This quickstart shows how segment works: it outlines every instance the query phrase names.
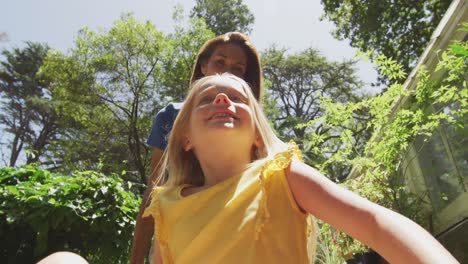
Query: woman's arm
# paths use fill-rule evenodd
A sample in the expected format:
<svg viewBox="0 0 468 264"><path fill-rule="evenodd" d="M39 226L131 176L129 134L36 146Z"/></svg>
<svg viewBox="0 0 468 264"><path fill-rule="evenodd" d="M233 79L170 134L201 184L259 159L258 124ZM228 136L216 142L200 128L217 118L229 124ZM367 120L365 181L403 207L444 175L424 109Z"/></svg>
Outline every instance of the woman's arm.
<svg viewBox="0 0 468 264"><path fill-rule="evenodd" d="M152 129L147 141L148 145L154 148L153 154L150 165L150 176L148 180L147 187L144 193L138 216L137 216L132 247L131 258L131 264L142 264L147 254L150 243L150 240L154 232L154 223L152 217L141 218L146 208L150 203L150 195L155 186L157 175L164 151L167 146L167 138L173 125L175 119L183 103L171 103L158 112L153 123Z"/></svg>
<svg viewBox="0 0 468 264"><path fill-rule="evenodd" d="M154 233L154 223L152 217L147 217L143 218L142 216L146 208L150 203L151 199L150 195L154 187L156 180L157 173L151 173L148 181L146 190L145 190L137 217L135 226L132 246L130 264L140 264L144 263L144 260L148 253L148 250L150 246L151 239ZM153 172L157 171L163 154L163 151L155 147L153 154L150 166L150 171Z"/></svg>
<svg viewBox="0 0 468 264"><path fill-rule="evenodd" d="M287 177L290 188L296 201L301 208L338 229L361 241L376 251L391 263L459 263L437 240L419 225L407 218L395 212L373 203L362 197L334 183L322 175L315 169L301 162L293 161L287 171Z"/></svg>

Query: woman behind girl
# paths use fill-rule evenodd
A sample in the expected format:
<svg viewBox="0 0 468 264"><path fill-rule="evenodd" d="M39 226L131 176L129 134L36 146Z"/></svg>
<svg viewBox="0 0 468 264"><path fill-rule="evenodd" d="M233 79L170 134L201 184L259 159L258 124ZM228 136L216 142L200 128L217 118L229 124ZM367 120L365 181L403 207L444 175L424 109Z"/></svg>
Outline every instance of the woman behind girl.
<svg viewBox="0 0 468 264"><path fill-rule="evenodd" d="M218 36L206 42L200 50L194 65L190 83L192 83L202 77L219 73L229 72L245 80L251 85L252 91L256 99L260 101L261 97L262 73L259 56L256 49L250 41L244 34L237 32L231 32ZM183 103L171 103L157 113L151 133L146 143L154 148L150 168L151 172L156 172L165 148L166 150L168 136L172 128L174 121ZM147 184L147 188L143 196L142 202L136 222L132 247L131 260L131 264L141 264L146 256L149 248L151 238L154 232L154 225L150 218L142 218L142 214L150 201L149 199L150 193L156 183L156 173L151 173Z"/></svg>
<svg viewBox="0 0 468 264"><path fill-rule="evenodd" d="M368 245L391 263L458 263L429 233L415 223L401 215L371 202L333 183L314 169L303 163L297 146L281 142L275 135L246 81L229 74L205 77L194 83L175 122L159 175L160 180L169 177L165 185L154 189L151 204L145 211L145 216L151 215L154 219L156 233L155 250L152 260L156 263L309 263L313 261L314 233L313 227L308 220L310 215L317 217Z"/></svg>

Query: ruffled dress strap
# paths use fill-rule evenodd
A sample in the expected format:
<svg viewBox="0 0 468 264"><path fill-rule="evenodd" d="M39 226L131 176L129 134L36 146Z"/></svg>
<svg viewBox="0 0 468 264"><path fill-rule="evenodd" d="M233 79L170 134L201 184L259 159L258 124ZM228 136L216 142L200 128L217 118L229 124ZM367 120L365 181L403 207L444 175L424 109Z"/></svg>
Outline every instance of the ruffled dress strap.
<svg viewBox="0 0 468 264"><path fill-rule="evenodd" d="M267 190L270 177L276 173L276 172L284 170L289 167L293 159L303 162L302 154L297 145L292 141L288 143L288 147L286 151L280 152L275 155L274 158L268 161L263 166L259 178L261 189L263 194L261 198L259 208L257 213L258 219L256 223L255 239L259 239L263 228L270 216L268 209L268 194ZM305 236L308 238L306 243L309 261L310 263L314 263L316 253L317 237L317 228L315 218L311 215L306 215L306 223Z"/></svg>
<svg viewBox="0 0 468 264"><path fill-rule="evenodd" d="M169 253L168 241L168 237L164 227L164 223L161 214L160 197L161 193L164 189L160 187L156 187L151 194L151 202L144 212L143 217L153 216L154 221L155 229L155 235L160 249L162 260L163 258L163 263L169 263L169 264L173 263L172 259Z"/></svg>
<svg viewBox="0 0 468 264"><path fill-rule="evenodd" d="M255 239L258 239L263 228L263 227L268 220L270 216L267 205L268 201L267 189L268 181L269 176L276 172L281 171L289 167L293 158L303 162L302 154L297 145L292 141L288 143L288 147L286 151L283 151L276 154L273 159L267 161L263 166L261 170L259 178L261 189L263 194L261 198L259 208L257 214L258 219L256 224L255 231Z"/></svg>

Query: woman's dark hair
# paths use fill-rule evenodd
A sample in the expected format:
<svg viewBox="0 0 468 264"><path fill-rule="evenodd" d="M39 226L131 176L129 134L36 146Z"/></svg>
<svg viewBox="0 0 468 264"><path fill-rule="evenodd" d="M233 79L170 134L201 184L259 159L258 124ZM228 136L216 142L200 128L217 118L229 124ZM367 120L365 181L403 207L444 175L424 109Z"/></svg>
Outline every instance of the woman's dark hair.
<svg viewBox="0 0 468 264"><path fill-rule="evenodd" d="M243 49L247 57L247 65L244 79L250 86L256 99L260 102L262 95L262 72L259 54L246 35L239 32L229 32L209 40L203 45L199 52L195 63L190 81L191 83L205 76L204 75L201 70L201 65L208 62L208 61L215 50L219 45L231 43L237 45Z"/></svg>

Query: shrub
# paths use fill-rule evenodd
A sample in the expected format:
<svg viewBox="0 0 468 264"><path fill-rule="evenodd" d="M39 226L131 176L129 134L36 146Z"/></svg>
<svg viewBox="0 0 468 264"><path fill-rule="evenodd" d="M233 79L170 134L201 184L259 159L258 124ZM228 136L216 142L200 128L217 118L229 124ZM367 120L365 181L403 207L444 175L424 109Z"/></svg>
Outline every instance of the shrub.
<svg viewBox="0 0 468 264"><path fill-rule="evenodd" d="M118 175L106 175L93 171L81 171L69 176L54 174L48 171L32 166L28 166L17 169L13 168L0 168L0 238L0 254L2 259L9 263L32 263L51 253L61 250L72 251L81 255L93 263L114 263L127 262L136 215L140 201L124 187L129 188Z"/></svg>

